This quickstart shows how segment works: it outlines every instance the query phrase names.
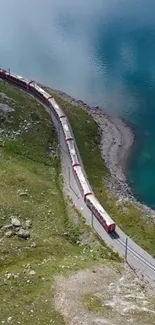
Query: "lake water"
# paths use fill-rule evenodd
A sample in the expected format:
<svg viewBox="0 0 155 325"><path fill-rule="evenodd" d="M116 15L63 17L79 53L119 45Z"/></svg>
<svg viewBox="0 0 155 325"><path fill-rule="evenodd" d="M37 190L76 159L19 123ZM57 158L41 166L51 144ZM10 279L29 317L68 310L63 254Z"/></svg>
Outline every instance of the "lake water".
<svg viewBox="0 0 155 325"><path fill-rule="evenodd" d="M132 185L137 197L143 202L155 208L155 0L148 0L84 0L52 0L33 0L29 1L21 0L1 0L0 7L0 63L2 67L9 68L15 72L31 79L35 79L56 88L61 89L74 96L94 105L102 105L107 111L125 119L135 127L138 147L134 151L127 173L128 180Z"/></svg>

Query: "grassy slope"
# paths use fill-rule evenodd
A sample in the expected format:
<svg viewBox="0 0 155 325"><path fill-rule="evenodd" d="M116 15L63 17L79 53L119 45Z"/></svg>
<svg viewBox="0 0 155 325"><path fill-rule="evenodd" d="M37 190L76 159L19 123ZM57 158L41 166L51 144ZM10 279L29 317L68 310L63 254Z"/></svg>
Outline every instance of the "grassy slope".
<svg viewBox="0 0 155 325"><path fill-rule="evenodd" d="M107 191L104 185L104 180L108 175L108 171L101 156L100 147L100 137L98 125L88 113L79 106L75 106L63 99L55 93L51 92L54 96L57 101L62 107L67 115L73 128L75 136L81 156L83 160L84 164L90 183L96 195L105 208L116 222L128 235L135 236L135 241L142 247L149 252L155 257L154 245L155 231L155 227L152 222L145 219L143 213L133 205L127 203L121 204L116 206L116 198L109 193Z"/></svg>
<svg viewBox="0 0 155 325"><path fill-rule="evenodd" d="M79 225L75 226L69 216L68 209L62 193L62 186L61 167L59 157L55 158L49 158L49 144L56 153L57 149L57 139L54 128L49 121L49 117L42 107L29 97L21 92L12 87L0 82L0 103L7 103L16 110L8 114L5 118L0 115L0 130L5 130L1 133L0 162L0 226L10 223L10 215L19 215L22 222L27 218L32 220L31 238L29 240L19 239L18 237L6 238L2 230L0 230L0 322L7 323L7 318L12 317L10 324L19 324L23 325L30 324L46 324L53 323L59 325L64 324L62 317L55 312L53 305L53 299L54 292L52 286L53 280L55 275L61 272L66 272L86 267L96 262L101 263L107 259L117 259L115 254L111 253L106 247L99 244L95 244L92 250L90 246L83 247L76 244L77 240L80 240L85 233L89 235L89 229L80 221ZM18 191L22 192L27 190L28 198L19 197ZM13 130L16 134L19 130L22 130L15 140L11 140ZM34 270L37 274L29 275L29 270ZM17 277L12 276L8 279L7 273L15 274ZM3 93L7 94L8 98L4 98ZM94 243L98 242L94 236L93 236ZM35 241L36 247L31 246ZM27 125L28 130L24 129Z"/></svg>

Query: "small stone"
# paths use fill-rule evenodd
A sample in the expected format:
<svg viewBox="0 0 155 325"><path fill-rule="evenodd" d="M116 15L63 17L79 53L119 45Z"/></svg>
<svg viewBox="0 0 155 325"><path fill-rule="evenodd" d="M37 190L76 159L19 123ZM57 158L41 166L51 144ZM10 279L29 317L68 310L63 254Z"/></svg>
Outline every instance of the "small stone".
<svg viewBox="0 0 155 325"><path fill-rule="evenodd" d="M28 228L28 229L32 227L32 221L30 220L26 220L25 223L26 228Z"/></svg>
<svg viewBox="0 0 155 325"><path fill-rule="evenodd" d="M26 239L30 238L30 234L26 229L25 231L22 227L17 233L17 236L22 238Z"/></svg>
<svg viewBox="0 0 155 325"><path fill-rule="evenodd" d="M7 277L8 281L9 280L12 278L12 274L10 273L8 273L6 277Z"/></svg>
<svg viewBox="0 0 155 325"><path fill-rule="evenodd" d="M11 222L14 227L20 227L21 223L19 219L17 218L19 217L13 216L11 218Z"/></svg>
<svg viewBox="0 0 155 325"><path fill-rule="evenodd" d="M35 242L34 241L31 245L32 248L35 248L37 246Z"/></svg>
<svg viewBox="0 0 155 325"><path fill-rule="evenodd" d="M37 273L33 270L32 269L29 273L29 275L35 275Z"/></svg>
<svg viewBox="0 0 155 325"><path fill-rule="evenodd" d="M21 197L27 197L28 196L27 192L20 192L19 195Z"/></svg>
<svg viewBox="0 0 155 325"><path fill-rule="evenodd" d="M9 322L13 319L12 318L11 316L7 318L8 323Z"/></svg>
<svg viewBox="0 0 155 325"><path fill-rule="evenodd" d="M14 233L10 230L6 232L5 235L7 238L10 238L13 234Z"/></svg>
<svg viewBox="0 0 155 325"><path fill-rule="evenodd" d="M11 224L7 225L5 225L1 228L2 230L9 229L13 229L13 225Z"/></svg>

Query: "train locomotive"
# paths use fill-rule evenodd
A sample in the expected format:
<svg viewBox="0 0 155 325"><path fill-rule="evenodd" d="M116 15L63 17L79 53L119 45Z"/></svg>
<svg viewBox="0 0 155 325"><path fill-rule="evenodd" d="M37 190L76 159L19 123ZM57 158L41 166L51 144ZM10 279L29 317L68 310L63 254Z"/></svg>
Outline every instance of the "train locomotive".
<svg viewBox="0 0 155 325"><path fill-rule="evenodd" d="M92 191L85 176L78 157L78 151L77 153L75 142L72 135L72 131L68 120L66 116L63 111L56 102L54 98L33 81L30 81L20 76L14 74L0 68L0 79L1 79L14 85L31 94L49 107L60 122L64 135L71 161L72 167L74 172L75 178L84 201L87 206L91 211L94 216L105 230L109 233L116 231L116 225L114 222L101 205L97 199L92 192Z"/></svg>

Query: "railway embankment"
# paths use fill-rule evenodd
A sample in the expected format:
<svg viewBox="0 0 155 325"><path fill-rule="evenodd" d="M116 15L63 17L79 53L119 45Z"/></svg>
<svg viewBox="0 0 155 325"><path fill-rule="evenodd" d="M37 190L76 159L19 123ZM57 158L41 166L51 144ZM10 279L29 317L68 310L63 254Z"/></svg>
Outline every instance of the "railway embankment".
<svg viewBox="0 0 155 325"><path fill-rule="evenodd" d="M110 263L113 268L116 262L119 269L123 266L117 254L113 253L107 246L100 242L95 234L84 223L72 205L68 202L63 194L63 187L60 158L58 152L58 141L55 128L44 108L31 97L12 86L0 80L0 324L23 325L30 324L47 324L64 325L63 317L54 308L54 288L52 288L56 276L87 268L93 265Z"/></svg>
<svg viewBox="0 0 155 325"><path fill-rule="evenodd" d="M61 175L61 164L58 147L58 141L54 127L43 107L32 98L19 90L1 81L0 86L0 180L0 293L1 300L0 307L0 323L5 324L53 324L57 325L86 323L90 325L96 323L111 323L111 318L115 325L122 323L127 320L138 325L145 325L152 322L154 315L154 295L150 287L135 277L127 265L120 262L119 256L110 250L83 221L79 214L72 205L67 202L63 194L63 185ZM89 164L91 158L102 173L108 177L109 173L100 156L98 125L91 118L85 119L85 113L79 106L77 113L68 103L62 102L66 111L71 112L72 125L77 120L75 128L80 147L85 155L85 163ZM93 173L92 165L89 165L89 173L98 186L98 173ZM94 152L98 159L94 160ZM90 152L89 156L86 147Z"/></svg>
<svg viewBox="0 0 155 325"><path fill-rule="evenodd" d="M154 248L155 226L155 212L148 207L137 202L133 195L131 190L127 183L124 173L124 168L125 166L134 142L134 135L131 129L121 120L112 116L107 115L102 109L98 107L94 108L79 100L77 100L66 94L60 91L45 87L62 107L69 119L74 132L75 137L84 165L90 183L97 197L106 210L125 233L130 236L135 238L134 240L144 249L154 256Z"/></svg>

